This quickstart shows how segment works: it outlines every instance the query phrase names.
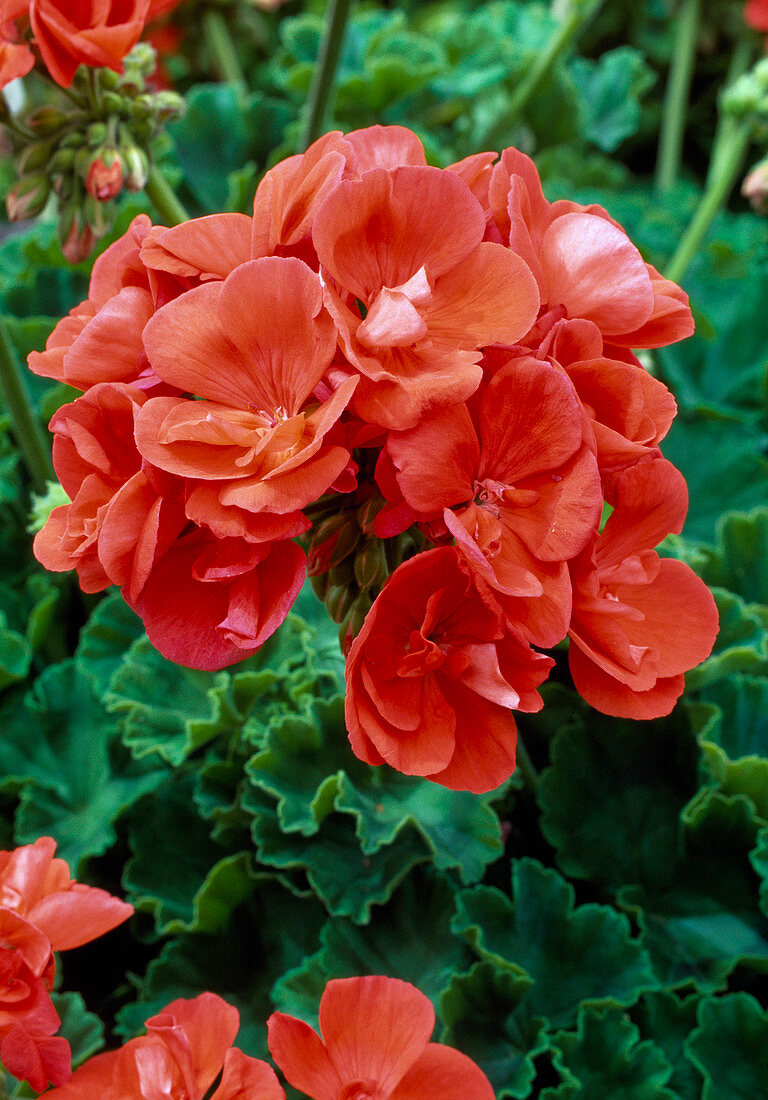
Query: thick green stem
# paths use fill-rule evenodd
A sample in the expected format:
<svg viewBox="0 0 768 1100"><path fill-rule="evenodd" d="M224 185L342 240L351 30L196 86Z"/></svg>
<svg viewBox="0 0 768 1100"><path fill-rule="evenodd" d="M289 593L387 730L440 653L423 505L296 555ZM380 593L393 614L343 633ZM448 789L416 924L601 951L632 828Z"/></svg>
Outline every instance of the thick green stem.
<svg viewBox="0 0 768 1100"><path fill-rule="evenodd" d="M663 110L656 174L656 187L659 192L666 192L674 188L680 169L690 88L694 65L700 18L701 0L683 0L677 19L673 51Z"/></svg>
<svg viewBox="0 0 768 1100"><path fill-rule="evenodd" d="M743 166L744 158L752 136L753 122L751 117L739 121L731 133L727 144L722 147L717 172L707 185L698 207L681 240L673 258L665 272L665 277L675 282L679 282L699 249L716 215L727 200Z"/></svg>
<svg viewBox="0 0 768 1100"><path fill-rule="evenodd" d="M332 90L344 35L352 0L329 0L325 32L322 40L312 83L302 145L304 150L321 135Z"/></svg>
<svg viewBox="0 0 768 1100"><path fill-rule="evenodd" d="M539 782L539 776L522 741L519 730L516 749L516 767L520 772L524 785L531 793L535 794L538 788Z"/></svg>
<svg viewBox="0 0 768 1100"><path fill-rule="evenodd" d="M721 110L719 117L712 148L712 152L707 177L707 186L719 172L719 163L723 149L728 147L733 134L740 124L734 116ZM728 90L742 76L750 69L754 58L754 36L751 32L742 36L737 43L732 55L724 87Z"/></svg>
<svg viewBox="0 0 768 1100"><path fill-rule="evenodd" d="M55 479L48 446L43 428L31 403L23 378L23 370L15 347L10 337L4 318L0 315L0 392L11 419L13 433L30 473L35 490L40 493L45 492L47 481Z"/></svg>
<svg viewBox="0 0 768 1100"><path fill-rule="evenodd" d="M503 121L506 130L515 122L551 71L556 61L576 37L602 4L603 0L579 0L573 2L559 26L554 32L545 49L539 53L533 63L525 72L516 86Z"/></svg>
<svg viewBox="0 0 768 1100"><path fill-rule="evenodd" d="M232 83L240 94L247 93L247 86L244 75L226 20L220 10L210 9L204 13L202 22L204 38L211 53L216 71L222 80Z"/></svg>
<svg viewBox="0 0 768 1100"><path fill-rule="evenodd" d="M181 203L158 167L154 164L150 170L145 189L147 195L166 224L172 226L189 220L189 214Z"/></svg>

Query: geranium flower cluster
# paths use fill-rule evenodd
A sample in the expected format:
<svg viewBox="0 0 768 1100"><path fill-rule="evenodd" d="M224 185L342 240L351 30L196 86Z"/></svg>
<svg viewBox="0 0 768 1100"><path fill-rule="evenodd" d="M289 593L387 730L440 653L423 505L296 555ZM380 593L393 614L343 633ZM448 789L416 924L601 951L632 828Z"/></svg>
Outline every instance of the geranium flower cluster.
<svg viewBox="0 0 768 1100"><path fill-rule="evenodd" d="M458 789L489 790L515 768L514 710L536 711L552 659L542 653L568 636L575 685L587 701L609 714L646 718L668 713L683 688L683 673L710 653L718 619L709 591L684 564L659 558L653 547L683 524L687 503L684 480L658 450L676 412L674 398L629 349L658 347L691 335L693 324L685 293L644 261L621 227L600 207L545 200L533 161L514 149L474 155L444 170L428 166L416 135L396 126L329 134L268 172L257 189L253 215L215 214L166 230L141 217L95 264L88 300L61 322L30 368L85 391L53 418L55 466L72 504L56 509L34 543L38 558L51 569L75 568L89 593L118 583L157 647L170 659L199 668L217 669L254 652L283 620L304 579L306 546L310 570L342 630L347 659L347 725L356 754Z"/></svg>
<svg viewBox="0 0 768 1100"><path fill-rule="evenodd" d="M9 1072L41 1093L51 1083L58 1086L70 1078L70 1047L66 1039L56 1035L61 1022L49 995L56 975L54 953L81 946L115 928L133 914L133 907L102 890L72 881L66 861L54 857L56 842L45 836L32 844L0 853L0 1063Z"/></svg>
<svg viewBox="0 0 768 1100"><path fill-rule="evenodd" d="M488 1080L476 1064L457 1050L430 1041L436 1018L430 1000L409 983L383 976L331 980L322 995L319 1012L322 1038L303 1021L275 1012L268 1021L270 1053L290 1083L313 1100L419 1100L426 1096L439 1100L493 1100L494 1093ZM285 1100L285 1093L271 1065L232 1048L239 1026L238 1010L210 992L191 1000L178 999L146 1022L147 1035L129 1041L121 1050L97 1055L76 1071L68 1083L50 1093L54 1100L158 1100L168 1097L204 1100ZM219 1078L214 1093L208 1092Z"/></svg>

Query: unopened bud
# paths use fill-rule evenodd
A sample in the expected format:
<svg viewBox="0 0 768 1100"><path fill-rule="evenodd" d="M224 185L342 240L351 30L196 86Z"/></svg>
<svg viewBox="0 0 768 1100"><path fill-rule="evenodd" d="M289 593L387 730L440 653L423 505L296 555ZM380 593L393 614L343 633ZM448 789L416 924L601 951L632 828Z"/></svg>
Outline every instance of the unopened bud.
<svg viewBox="0 0 768 1100"><path fill-rule="evenodd" d="M122 146L120 152L120 157L123 163L123 185L129 191L141 191L145 186L148 178L150 167L149 160L145 152L136 145Z"/></svg>
<svg viewBox="0 0 768 1100"><path fill-rule="evenodd" d="M96 235L90 225L81 223L79 216L75 215L68 233L61 243L62 252L70 264L76 264L87 258L92 251L97 239Z"/></svg>
<svg viewBox="0 0 768 1100"><path fill-rule="evenodd" d="M175 117L181 116L185 109L185 102L182 96L172 91L160 91L154 98L154 112L159 122L163 122Z"/></svg>
<svg viewBox="0 0 768 1100"><path fill-rule="evenodd" d="M107 139L107 127L105 123L101 122L94 122L88 128L86 134L86 140L88 145L92 148L96 148L104 144Z"/></svg>
<svg viewBox="0 0 768 1100"><path fill-rule="evenodd" d="M765 159L752 168L742 183L741 192L749 201L755 211L764 214L768 214L768 159Z"/></svg>
<svg viewBox="0 0 768 1100"><path fill-rule="evenodd" d="M354 640L364 625L365 619L372 606L372 601L368 593L362 592L356 599L341 626L339 633L340 646L345 657L347 656Z"/></svg>
<svg viewBox="0 0 768 1100"><path fill-rule="evenodd" d="M146 93L137 96L131 103L131 113L134 118L138 120L145 120L151 118L153 111L153 97Z"/></svg>
<svg viewBox="0 0 768 1100"><path fill-rule="evenodd" d="M50 185L47 177L41 173L25 176L11 191L6 198L6 205L9 220L13 222L33 217L41 212L47 201L50 191Z"/></svg>
<svg viewBox="0 0 768 1100"><path fill-rule="evenodd" d="M67 112L59 107L50 105L44 105L32 112L25 120L25 125L35 133L43 136L52 134L66 125L70 117Z"/></svg>
<svg viewBox="0 0 768 1100"><path fill-rule="evenodd" d="M52 156L48 164L49 174L52 175L68 172L72 169L75 159L75 150L71 148L59 148Z"/></svg>
<svg viewBox="0 0 768 1100"><path fill-rule="evenodd" d="M383 544L380 540L373 539L368 541L356 555L354 562L354 575L361 589L375 588L380 590L388 576L386 557Z"/></svg>
<svg viewBox="0 0 768 1100"><path fill-rule="evenodd" d="M351 609L355 599L355 594L347 585L335 586L332 585L326 593L325 602L326 607L334 622L340 623L344 619Z"/></svg>
<svg viewBox="0 0 768 1100"><path fill-rule="evenodd" d="M156 51L148 42L138 42L126 57L124 62L126 69L131 68L138 70L139 74L145 78L151 76L156 67L157 59Z"/></svg>
<svg viewBox="0 0 768 1100"><path fill-rule="evenodd" d="M17 167L17 173L21 176L49 167L52 145L50 141L33 142L26 147L18 158Z"/></svg>
<svg viewBox="0 0 768 1100"><path fill-rule="evenodd" d="M109 147L104 147L90 161L85 177L85 187L89 195L101 202L106 202L117 196L122 189L123 177L123 170L121 160L116 149Z"/></svg>
<svg viewBox="0 0 768 1100"><path fill-rule="evenodd" d="M124 110L126 103L124 96L116 91L105 91L102 96L101 104L104 110L110 115L119 115Z"/></svg>

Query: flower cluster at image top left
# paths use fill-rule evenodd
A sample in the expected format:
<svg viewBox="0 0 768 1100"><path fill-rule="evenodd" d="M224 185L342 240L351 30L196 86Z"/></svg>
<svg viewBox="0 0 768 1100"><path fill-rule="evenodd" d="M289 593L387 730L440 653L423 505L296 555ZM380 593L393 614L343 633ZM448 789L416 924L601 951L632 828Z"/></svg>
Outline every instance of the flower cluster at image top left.
<svg viewBox="0 0 768 1100"><path fill-rule="evenodd" d="M553 658L545 653L568 637L573 682L586 701L606 714L645 719L669 713L683 689L683 674L710 654L718 618L708 589L683 563L658 556L658 542L681 529L688 504L684 479L658 449L677 411L669 390L642 366L633 350L662 347L692 334L687 295L645 262L622 228L600 207L545 199L533 161L515 149L475 154L443 170L428 166L421 142L404 128L376 126L344 135L334 131L268 171L256 192L253 215L215 214L164 229L142 215L94 264L88 299L62 320L29 367L83 391L53 417L54 466L71 503L55 509L34 542L37 558L51 570L75 569L86 593L118 584L157 648L172 661L200 669L218 669L252 655L283 622L308 573L340 629L347 660L346 718L352 748L359 757L460 790L487 791L503 782L515 768L515 710L536 711Z"/></svg>

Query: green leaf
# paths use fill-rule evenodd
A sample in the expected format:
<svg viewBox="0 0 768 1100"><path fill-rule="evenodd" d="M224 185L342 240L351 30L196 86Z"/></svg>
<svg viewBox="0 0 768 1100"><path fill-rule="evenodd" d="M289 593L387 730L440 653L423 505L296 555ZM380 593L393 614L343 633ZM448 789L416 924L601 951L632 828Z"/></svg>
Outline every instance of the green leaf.
<svg viewBox="0 0 768 1100"><path fill-rule="evenodd" d="M665 991L646 993L630 1013L638 1026L642 1039L651 1039L662 1052L674 1071L667 1084L679 1100L701 1100L702 1076L686 1055L685 1044L689 1034L696 1024L696 1011L701 998L695 993L683 999Z"/></svg>
<svg viewBox="0 0 768 1100"><path fill-rule="evenodd" d="M51 998L61 1021L61 1025L57 1033L68 1040L72 1053L72 1064L74 1069L103 1048L105 1040L103 1022L97 1015L88 1011L81 995L76 992L57 993L53 991Z"/></svg>
<svg viewBox="0 0 768 1100"><path fill-rule="evenodd" d="M541 1094L542 1100L597 1100L613 1096L628 1100L677 1100L676 1094L664 1087L671 1075L671 1068L660 1049L651 1041L639 1042L638 1030L625 1015L614 1009L601 1010L580 1008L576 1034L561 1031L553 1037L554 1061L564 1081L558 1088L545 1088Z"/></svg>
<svg viewBox="0 0 768 1100"><path fill-rule="evenodd" d="M8 627L6 615L0 610L0 690L25 678L29 671L33 655L32 648L25 637Z"/></svg>
<svg viewBox="0 0 768 1100"><path fill-rule="evenodd" d="M90 679L71 660L49 667L36 682L23 707L7 712L0 748L0 768L5 784L17 784L22 788L16 823L17 838L20 843L32 842L41 835L53 835L59 846L58 854L70 864L74 874L87 858L104 853L115 840L114 823L127 807L160 782L163 774L146 770L129 759L119 745L116 728L95 696Z"/></svg>
<svg viewBox="0 0 768 1100"><path fill-rule="evenodd" d="M128 606L119 592L110 592L97 606L81 631L75 654L80 664L94 679L97 691L101 697L108 689L111 677L120 666L126 651L143 633L143 627L140 619Z"/></svg>
<svg viewBox="0 0 768 1100"><path fill-rule="evenodd" d="M680 985L693 980L705 991L719 988L737 964L744 963L761 973L768 972L768 922L758 908L759 881L748 858L755 843L757 831L750 802L744 797L726 798L714 789L701 790L684 814L683 850L667 886L654 892L631 886L619 892L620 903L634 912L645 933L645 941L663 984Z"/></svg>
<svg viewBox="0 0 768 1100"><path fill-rule="evenodd" d="M316 900L295 898L276 882L260 879L254 896L234 912L224 934L190 934L168 941L157 958L150 964L137 1002L122 1009L118 1015L117 1033L127 1038L142 1030L144 1021L176 997L194 997L204 990L214 992L239 1009L241 1026L235 1044L251 1056L268 1057L265 1025L271 1010L269 991L275 980L289 968L294 967L315 948L324 913Z"/></svg>
<svg viewBox="0 0 768 1100"><path fill-rule="evenodd" d="M134 854L125 865L123 885L131 901L138 910L152 913L158 936L183 932L220 932L234 909L249 897L254 888L251 854L244 852L224 856L221 848L210 839L208 827L195 811L193 799L194 777L172 779L135 806L128 839Z"/></svg>
<svg viewBox="0 0 768 1100"><path fill-rule="evenodd" d="M716 1000L709 999L702 1002L698 1013L699 1026L690 1036L687 1045L688 1055L706 1077L702 1100L765 1100L768 1075L768 1016L757 1000L747 993L735 993Z"/></svg>
<svg viewBox="0 0 768 1100"><path fill-rule="evenodd" d="M760 909L764 916L768 917L768 826L764 826L758 833L755 846L749 856L751 865L760 878L759 899Z"/></svg>
<svg viewBox="0 0 768 1100"><path fill-rule="evenodd" d="M551 750L551 766L542 773L537 798L542 809L541 830L558 852L558 864L567 875L613 885L632 883L659 885L669 881L680 847L680 812L698 788L698 750L684 711L680 708L667 718L642 723L605 717L582 706L579 712L587 725L567 727L556 737Z"/></svg>
<svg viewBox="0 0 768 1100"><path fill-rule="evenodd" d="M686 686L689 691L699 690L735 673L760 673L768 671L768 608L757 604L746 605L740 597L716 587L713 592L719 615L719 629L712 655L705 661L686 675Z"/></svg>
<svg viewBox="0 0 768 1100"><path fill-rule="evenodd" d="M729 512L722 516L717 524L716 547L696 546L696 571L709 585L723 587L738 595L748 603L768 603L768 507L754 509L751 513Z"/></svg>
<svg viewBox="0 0 768 1100"><path fill-rule="evenodd" d="M411 982L433 1001L437 1010L440 995L450 982L453 973L465 965L468 953L461 939L452 932L450 922L454 904L453 891L444 877L418 867L398 889L386 907L374 909L369 925L360 926L343 919L328 920L320 935L321 948L316 953L276 982L272 994L276 1008L317 1025L317 1011L322 991L330 978L370 974L381 974Z"/></svg>
<svg viewBox="0 0 768 1100"><path fill-rule="evenodd" d="M575 1018L579 1004L633 1004L642 992L657 986L646 950L631 937L628 919L607 906L590 904L574 907L574 889L556 872L527 857L512 864L512 900L493 887L481 886L461 892L457 898L457 914L451 926L465 937L479 955L514 973L527 973L535 982L527 997L527 1006L533 1014L548 1017L554 1026L568 1026Z"/></svg>
<svg viewBox="0 0 768 1100"><path fill-rule="evenodd" d="M531 985L530 977L497 968L492 962L478 961L467 973L455 974L440 1000L440 1015L445 1024L439 1040L460 1050L479 1064L488 1077L499 1100L524 1098L529 1095L536 1073L533 1059L548 1049L549 1043L544 1031L545 1021L539 1017L532 1017L522 1002Z"/></svg>
<svg viewBox="0 0 768 1100"><path fill-rule="evenodd" d="M576 84L581 108L581 131L584 137L605 152L613 152L628 137L632 136L639 129L641 114L640 99L655 82L656 76L639 51L627 45L604 53L597 62L582 58L574 58L569 65L569 71Z"/></svg>

